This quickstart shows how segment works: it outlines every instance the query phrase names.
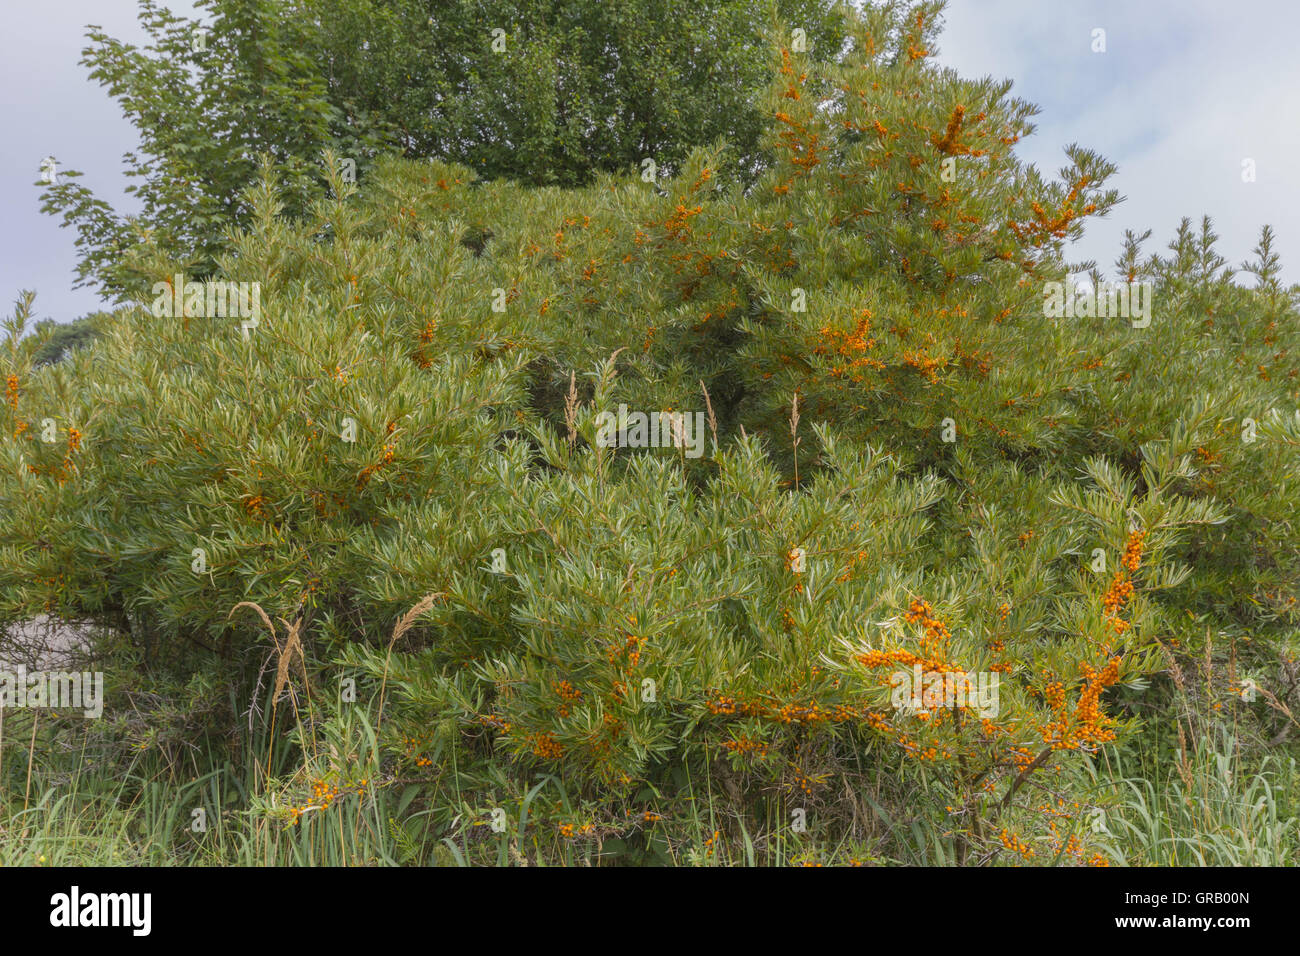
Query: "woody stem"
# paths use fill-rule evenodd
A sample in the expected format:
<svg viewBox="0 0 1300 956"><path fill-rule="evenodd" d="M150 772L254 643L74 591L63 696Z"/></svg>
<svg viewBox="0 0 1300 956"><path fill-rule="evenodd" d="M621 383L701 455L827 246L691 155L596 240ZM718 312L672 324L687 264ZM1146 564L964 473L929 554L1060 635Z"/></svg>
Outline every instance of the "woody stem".
<svg viewBox="0 0 1300 956"><path fill-rule="evenodd" d="M1031 773L1047 762L1053 752L1050 746L1042 751L1015 779L1001 803L1000 809L1004 810L1008 807L1015 792L1028 778Z"/></svg>

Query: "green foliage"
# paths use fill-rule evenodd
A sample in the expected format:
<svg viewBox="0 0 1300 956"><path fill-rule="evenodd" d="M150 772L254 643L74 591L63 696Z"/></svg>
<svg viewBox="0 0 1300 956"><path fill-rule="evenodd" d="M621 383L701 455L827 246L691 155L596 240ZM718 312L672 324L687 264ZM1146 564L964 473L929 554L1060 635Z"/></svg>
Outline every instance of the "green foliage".
<svg viewBox="0 0 1300 956"><path fill-rule="evenodd" d="M371 129L351 127L330 98L309 49L310 24L283 0L201 0L195 6L211 15L205 33L197 33L198 22L177 16L153 0L139 0L139 20L152 41L142 49L115 39L91 26L81 62L119 104L140 135L140 149L125 155L128 194L138 197L141 208L134 216L121 215L79 182L79 170L60 170L62 181L45 187L41 209L77 229L81 257L77 271L80 284L92 283L116 298L142 290L133 255L140 246L157 246L201 276L211 273L229 227L247 222L249 210L240 197L256 177L258 155L265 152L274 158L288 215L299 214L322 187L317 162L322 149L335 145L358 157L370 154L380 142Z"/></svg>
<svg viewBox="0 0 1300 956"><path fill-rule="evenodd" d="M844 39L839 17L829 0L777 0L757 6L745 0L573 3L544 0L445 3L421 0L199 0L205 23L176 16L153 0L139 0L139 18L151 41L140 49L90 27L82 62L120 105L140 134L140 149L123 157L142 208L132 216L120 214L78 181L80 170L61 170L62 181L45 187L41 209L77 230L78 278L117 298L141 292L140 248L156 246L200 277L212 274L228 228L250 222L243 191L255 182L258 154L272 155L287 216L299 216L325 187L316 162L328 146L364 171L379 149L394 148L412 158L437 158L465 164L479 176L571 185L587 181L598 171L626 171L649 159L670 170L693 148L723 135L731 140L747 169L759 166L762 119L756 96L766 86L762 34L776 14L801 27L807 48L820 58L835 57ZM503 30L504 51L494 53L495 29Z"/></svg>
<svg viewBox="0 0 1300 956"><path fill-rule="evenodd" d="M383 122L407 157L434 157L467 166L484 179L509 178L536 184L579 185L597 171L626 172L650 158L661 168L679 166L691 148L725 136L737 151L740 168L754 168L761 160L759 140L764 122L756 100L766 86L764 35L774 16L803 31L806 47L819 61L836 57L845 38L834 4L825 0L775 0L763 4L730 0L611 0L602 4L546 0L313 0L307 3L331 97L357 125Z"/></svg>
<svg viewBox="0 0 1300 956"><path fill-rule="evenodd" d="M77 319L70 323L60 324L48 319L38 322L34 328L34 333L39 336L48 336L41 348L37 351L32 360L35 368L61 361L74 350L90 346L97 336L97 323L105 320L109 314L100 312Z"/></svg>
<svg viewBox="0 0 1300 956"><path fill-rule="evenodd" d="M107 320L94 347L38 370L26 298L6 327L0 473L0 621L47 613L116 626L139 664L200 701L227 680L237 701L256 691L270 716L244 803L257 819L300 828L291 859L323 859L325 794L342 793L359 820L339 856L471 863L616 859L631 862L1122 862L1124 852L1085 829L1102 758L1150 727L1186 735L1194 683L1197 714L1228 715L1258 750L1295 724L1298 544L1297 290L1282 288L1268 229L1244 287L1216 254L1211 223L1181 225L1167 256L1146 256L1131 235L1116 264L1121 280L1153 283L1152 322L1046 316L1046 285L1093 268L1065 263L1065 242L1117 201L1104 160L1073 145L1055 181L1014 156L1034 110L998 83L965 81L930 64L940 5L925 3L846 14L851 45L832 63L772 43L761 172L738 143L709 142L654 185L625 170L568 189L483 179L462 165L378 157L357 191L327 153L320 169L329 193L312 199L272 156L239 201L247 223L212 253L212 278L260 284L260 320L168 309L175 274L193 263L156 240L132 250L143 291ZM601 415L619 409L701 414L700 447L606 448ZM901 707L894 689L913 669L999 678L996 708L929 700ZM1224 781L1224 820L1237 820L1240 789ZM1295 844L1276 816L1270 854ZM259 829L258 853L279 854L279 838ZM270 698L260 670L278 664Z"/></svg>

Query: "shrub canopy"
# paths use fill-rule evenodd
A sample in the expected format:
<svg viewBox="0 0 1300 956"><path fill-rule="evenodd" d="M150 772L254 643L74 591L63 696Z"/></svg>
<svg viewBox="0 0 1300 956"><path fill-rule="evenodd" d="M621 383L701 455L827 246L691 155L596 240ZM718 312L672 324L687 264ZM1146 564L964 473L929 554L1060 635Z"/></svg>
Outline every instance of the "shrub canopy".
<svg viewBox="0 0 1300 956"><path fill-rule="evenodd" d="M1240 666L1266 669L1294 652L1298 543L1296 291L1282 288L1267 229L1247 289L1215 254L1212 226L1183 223L1166 256L1145 256L1133 235L1116 263L1118 281L1153 283L1152 321L1044 316L1045 288L1068 277L1064 243L1116 202L1107 162L1075 145L1053 179L1015 157L1034 110L994 80L967 80L931 65L934 4L852 14L844 61L831 64L773 45L765 145L775 158L755 183L725 142L694 150L668 179L599 173L589 185L563 189L484 180L461 165L380 158L355 190L326 158L331 195L286 218L270 165L247 198L251 220L216 260L218 278L260 284L261 317L245 338L239 317L155 314L150 296L102 323L102 338L54 367L34 369L21 307L9 324L0 466L0 615L13 620L45 612L113 622L170 659L209 655L233 669L264 634L230 609L250 600L300 627L319 680L362 674L393 696L391 734L411 761L457 762L457 794L482 808L539 769L560 774L581 792L588 821L610 833L675 800L692 768L720 774L738 802L793 798L842 816L832 781L923 775L946 802L977 821L962 832L973 848L1020 848L995 823L1029 778L1129 733L1149 676L1209 631L1241 643ZM710 434L699 459L678 448L601 448L597 415L619 409L704 414ZM999 706L893 706L897 673L998 674ZM170 296L181 262L146 244L136 265ZM439 597L390 655L387 632L405 610L430 593Z"/></svg>

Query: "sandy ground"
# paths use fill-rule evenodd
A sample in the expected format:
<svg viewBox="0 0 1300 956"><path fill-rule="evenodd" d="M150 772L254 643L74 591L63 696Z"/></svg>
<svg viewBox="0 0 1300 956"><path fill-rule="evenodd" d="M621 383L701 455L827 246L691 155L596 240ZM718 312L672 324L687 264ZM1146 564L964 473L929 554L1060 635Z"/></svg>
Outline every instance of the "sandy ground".
<svg viewBox="0 0 1300 956"><path fill-rule="evenodd" d="M29 670L56 670L71 665L84 658L91 647L93 630L87 625L80 625L44 616L40 616L32 620L0 629L0 668L13 667L21 664Z"/></svg>

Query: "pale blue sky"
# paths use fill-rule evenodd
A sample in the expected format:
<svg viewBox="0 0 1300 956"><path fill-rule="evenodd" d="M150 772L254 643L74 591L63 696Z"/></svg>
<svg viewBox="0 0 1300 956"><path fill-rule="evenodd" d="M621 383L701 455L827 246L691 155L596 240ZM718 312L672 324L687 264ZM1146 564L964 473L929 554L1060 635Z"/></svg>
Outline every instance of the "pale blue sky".
<svg viewBox="0 0 1300 956"><path fill-rule="evenodd" d="M1108 272L1125 228L1155 230L1147 251L1165 247L1181 217L1211 214L1222 237L1220 250L1234 266L1249 257L1261 224L1269 221L1277 231L1286 281L1300 280L1300 190L1295 182L1300 133L1294 110L1300 95L1300 58L1294 54L1294 38L1300 34L1300 2L1286 0L950 0L939 60L970 76L990 74L1015 80L1014 93L1041 106L1037 134L1020 145L1021 155L1052 173L1063 163L1062 147L1073 140L1097 150L1121 168L1111 183L1129 198L1107 220L1093 223L1072 257L1093 258ZM76 233L39 212L39 164L47 154L85 173L82 181L119 209L124 200L121 154L137 145L134 131L102 88L89 81L78 63L87 22L103 26L112 35L140 43L134 0L50 0L30 5L7 0L5 50L0 66L0 309L7 313L20 288L37 289L37 315L67 322L99 305L92 290L72 290ZM1107 52L1092 53L1092 30L1106 29ZM1255 159L1257 182L1242 183L1241 162ZM193 14L189 0L169 4L178 13Z"/></svg>
<svg viewBox="0 0 1300 956"><path fill-rule="evenodd" d="M1095 150L1120 167L1110 184L1128 198L1105 220L1093 220L1071 258L1092 258L1109 275L1126 228L1154 230L1146 251L1164 250L1182 217L1210 215L1221 238L1218 249L1234 267L1250 258L1262 224L1270 223L1277 234L1285 282L1300 282L1300 127L1294 115L1300 94L1300 59L1294 49L1300 32L1300 1L1285 0L950 0L939 59L966 75L991 75L1015 79L1014 93L1041 106L1036 135L1020 143L1020 155L1053 173L1065 162L1061 148L1072 140ZM1107 52L1092 53L1092 30L1106 29ZM1242 182L1242 160L1255 160L1256 182Z"/></svg>

